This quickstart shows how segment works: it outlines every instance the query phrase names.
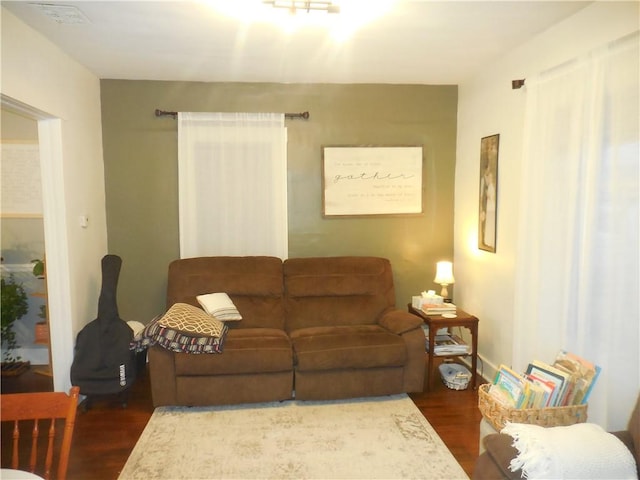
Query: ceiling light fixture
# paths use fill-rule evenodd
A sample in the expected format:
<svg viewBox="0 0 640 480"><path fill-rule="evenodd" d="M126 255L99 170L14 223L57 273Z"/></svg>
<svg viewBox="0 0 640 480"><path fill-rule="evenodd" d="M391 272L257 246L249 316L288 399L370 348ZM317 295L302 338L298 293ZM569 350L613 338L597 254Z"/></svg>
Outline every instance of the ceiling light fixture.
<svg viewBox="0 0 640 480"><path fill-rule="evenodd" d="M50 4L34 3L30 3L30 6L37 9L46 16L61 24L75 25L91 23L84 13L76 7L72 5Z"/></svg>
<svg viewBox="0 0 640 480"><path fill-rule="evenodd" d="M229 18L239 22L248 28L253 24L268 24L279 28L285 35L290 36L294 34L312 35L324 30L333 44L341 44L348 40L357 31L391 11L393 5L402 0L351 0L347 2L339 0L318 0L314 1L288 0L193 0L204 5ZM297 14L287 14L291 9L292 3L295 9L302 10ZM323 14L340 11L338 15L331 15ZM310 14L304 15L307 10Z"/></svg>
<svg viewBox="0 0 640 480"><path fill-rule="evenodd" d="M299 10L303 10L308 13L313 10L316 11L325 11L328 13L340 13L340 8L338 5L334 5L331 1L323 1L319 0L315 1L291 0L266 0L262 3L271 5L275 8L287 9L291 14L295 14Z"/></svg>

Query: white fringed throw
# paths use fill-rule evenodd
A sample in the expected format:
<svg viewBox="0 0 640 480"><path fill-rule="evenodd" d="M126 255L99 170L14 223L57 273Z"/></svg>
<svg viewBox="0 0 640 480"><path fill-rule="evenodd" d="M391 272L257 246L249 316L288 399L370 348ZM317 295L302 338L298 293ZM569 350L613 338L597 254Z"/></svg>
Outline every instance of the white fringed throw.
<svg viewBox="0 0 640 480"><path fill-rule="evenodd" d="M588 423L546 428L534 425L510 423L500 432L514 437L513 446L519 451L518 456L512 460L509 468L513 471L522 468L524 478L533 479L637 479L635 461L629 449L616 437L595 424Z"/></svg>

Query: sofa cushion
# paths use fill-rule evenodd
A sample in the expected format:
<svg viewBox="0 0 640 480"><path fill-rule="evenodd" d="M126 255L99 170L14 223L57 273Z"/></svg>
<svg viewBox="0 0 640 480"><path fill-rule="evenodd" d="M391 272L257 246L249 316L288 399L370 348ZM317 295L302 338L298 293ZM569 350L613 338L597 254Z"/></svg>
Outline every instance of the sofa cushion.
<svg viewBox="0 0 640 480"><path fill-rule="evenodd" d="M362 273L358 274L350 273L331 273L311 272L307 274L300 274L292 275L291 281L287 283L287 294L291 297L317 297L334 296L373 295L377 294L380 290L381 277L379 273Z"/></svg>
<svg viewBox="0 0 640 480"><path fill-rule="evenodd" d="M171 329L194 336L202 336L221 337L225 330L224 323L214 318L198 308L191 305L180 303L175 303L157 322L163 327Z"/></svg>
<svg viewBox="0 0 640 480"><path fill-rule="evenodd" d="M386 329L395 334L400 335L418 328L422 328L423 322L421 318L406 311L394 309L385 313L380 319L379 324Z"/></svg>
<svg viewBox="0 0 640 480"><path fill-rule="evenodd" d="M360 325L356 326L342 326L314 327L296 330L290 333L293 346L296 365L296 369L300 371L311 371L356 368L369 368L399 366L403 366L407 360L406 346L402 338L376 325Z"/></svg>
<svg viewBox="0 0 640 480"><path fill-rule="evenodd" d="M225 338L224 353L216 356L207 356L175 355L175 371L176 375L198 376L289 371L293 369L293 361L291 344L285 332L281 330L268 328L251 328L249 329L229 329Z"/></svg>
<svg viewBox="0 0 640 480"><path fill-rule="evenodd" d="M395 296L390 262L386 259L375 257L337 257L295 258L284 260L284 284L286 308L286 328L289 332L303 328L337 325L351 325L376 324L383 312L395 305Z"/></svg>
<svg viewBox="0 0 640 480"><path fill-rule="evenodd" d="M232 328L284 328L283 280L282 273L282 260L276 257L258 256L235 257L229 256L220 256L218 257L200 257L175 260L169 266L167 292L167 308L177 302L199 306L197 296L217 292L226 292L242 316L242 321L234 324Z"/></svg>

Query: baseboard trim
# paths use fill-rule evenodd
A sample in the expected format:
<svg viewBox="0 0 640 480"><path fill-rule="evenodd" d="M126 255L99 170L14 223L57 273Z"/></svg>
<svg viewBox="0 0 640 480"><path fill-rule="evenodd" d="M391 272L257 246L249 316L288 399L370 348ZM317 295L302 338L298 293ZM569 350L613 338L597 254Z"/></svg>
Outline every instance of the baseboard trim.
<svg viewBox="0 0 640 480"><path fill-rule="evenodd" d="M478 355L478 367L477 369L478 383L487 383L495 377L497 371L497 367L492 363L486 360L480 355ZM468 357L461 357L463 363L471 370L471 359Z"/></svg>

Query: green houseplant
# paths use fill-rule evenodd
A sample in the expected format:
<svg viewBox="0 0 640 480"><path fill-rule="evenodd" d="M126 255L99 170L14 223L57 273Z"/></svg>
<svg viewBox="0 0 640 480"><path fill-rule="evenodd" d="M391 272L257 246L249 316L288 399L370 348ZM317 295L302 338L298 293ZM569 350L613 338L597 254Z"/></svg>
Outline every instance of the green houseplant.
<svg viewBox="0 0 640 480"><path fill-rule="evenodd" d="M18 347L16 340L16 334L13 328L15 321L23 317L28 312L28 304L27 295L22 284L16 282L12 275L7 279L1 278L1 303L0 307L1 327L0 333L2 340L2 346L7 345L3 353L3 362L17 362L20 358L13 355L14 350Z"/></svg>
<svg viewBox="0 0 640 480"><path fill-rule="evenodd" d="M44 260L40 259L34 259L30 261L33 265L32 274L38 278L44 278L45 272L45 265Z"/></svg>

